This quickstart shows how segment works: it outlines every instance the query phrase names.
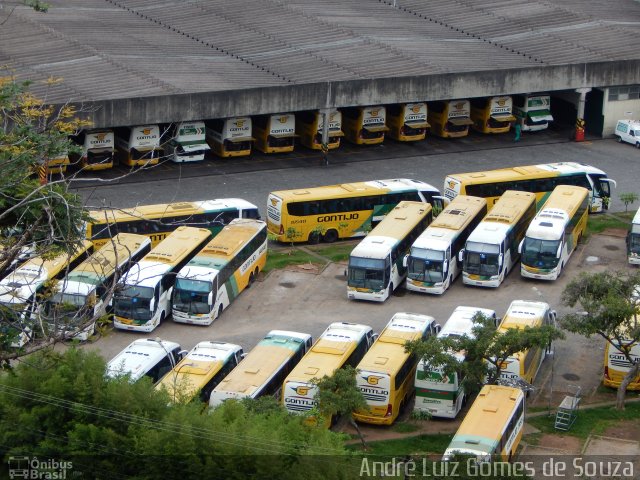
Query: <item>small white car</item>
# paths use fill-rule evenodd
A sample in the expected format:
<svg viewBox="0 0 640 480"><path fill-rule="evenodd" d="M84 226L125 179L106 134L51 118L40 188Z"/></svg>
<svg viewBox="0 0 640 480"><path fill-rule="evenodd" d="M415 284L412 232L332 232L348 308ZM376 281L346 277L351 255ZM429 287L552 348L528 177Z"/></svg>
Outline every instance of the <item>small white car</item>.
<svg viewBox="0 0 640 480"><path fill-rule="evenodd" d="M616 125L615 132L614 134L618 137L618 142L626 142L632 144L636 146L636 148L640 148L640 121L630 120L619 120Z"/></svg>

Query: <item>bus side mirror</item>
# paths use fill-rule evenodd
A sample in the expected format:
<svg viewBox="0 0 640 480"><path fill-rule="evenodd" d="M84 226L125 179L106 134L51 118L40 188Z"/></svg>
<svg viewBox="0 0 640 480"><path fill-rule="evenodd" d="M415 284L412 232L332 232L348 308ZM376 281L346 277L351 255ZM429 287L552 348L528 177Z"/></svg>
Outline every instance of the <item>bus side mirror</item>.
<svg viewBox="0 0 640 480"><path fill-rule="evenodd" d="M407 268L408 267L408 263L409 255L405 255L403 259L403 267Z"/></svg>
<svg viewBox="0 0 640 480"><path fill-rule="evenodd" d="M248 354L249 353L243 353L240 355L240 359L242 360L245 359Z"/></svg>
<svg viewBox="0 0 640 480"><path fill-rule="evenodd" d="M209 306L213 305L213 292L209 292L207 302Z"/></svg>
<svg viewBox="0 0 640 480"><path fill-rule="evenodd" d="M563 246L562 243L558 246L556 254L556 258L561 258Z"/></svg>
<svg viewBox="0 0 640 480"><path fill-rule="evenodd" d="M152 312L156 311L155 310L156 301L155 298L151 298L150 301L150 311Z"/></svg>
<svg viewBox="0 0 640 480"><path fill-rule="evenodd" d="M371 341L370 345L371 345L378 339L379 335L378 333L374 333L371 337Z"/></svg>
<svg viewBox="0 0 640 480"><path fill-rule="evenodd" d="M465 249L461 249L458 253L458 260L459 262L463 262L464 259Z"/></svg>
<svg viewBox="0 0 640 480"><path fill-rule="evenodd" d="M447 275L446 274L448 271L448 262L445 258L445 261L443 263L443 277Z"/></svg>
<svg viewBox="0 0 640 480"><path fill-rule="evenodd" d="M186 350L180 350L177 354L177 361L179 361L183 359L188 353L188 351Z"/></svg>
<svg viewBox="0 0 640 480"><path fill-rule="evenodd" d="M434 327L434 331L436 335L439 334L442 328L443 327L439 324L435 324Z"/></svg>
<svg viewBox="0 0 640 480"><path fill-rule="evenodd" d="M518 248L518 254L522 254L522 249L524 241L524 239L519 243Z"/></svg>
<svg viewBox="0 0 640 480"><path fill-rule="evenodd" d="M501 269L503 264L503 255L504 254L500 253L498 259L499 269Z"/></svg>

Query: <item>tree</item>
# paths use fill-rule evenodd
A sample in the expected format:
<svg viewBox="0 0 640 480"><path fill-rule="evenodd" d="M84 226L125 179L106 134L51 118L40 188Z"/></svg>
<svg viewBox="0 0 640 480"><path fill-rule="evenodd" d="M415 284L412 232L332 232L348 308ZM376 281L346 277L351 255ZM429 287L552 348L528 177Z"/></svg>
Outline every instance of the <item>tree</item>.
<svg viewBox="0 0 640 480"><path fill-rule="evenodd" d="M229 401L209 413L199 401L169 406L167 394L156 390L148 377L132 384L127 377L111 378L105 376L105 362L95 353L72 348L63 353L44 351L31 355L28 362L21 362L11 373L0 376L0 442L4 456L25 456L71 462L74 470L82 472L82 478L108 479L117 478L153 479L160 478L220 478L231 479L266 478L319 480L324 478L351 479L347 463L350 459L344 448L344 435L305 425L302 417L288 414L283 407L264 402L256 410L245 402ZM39 478L53 478L42 473Z"/></svg>
<svg viewBox="0 0 640 480"><path fill-rule="evenodd" d="M625 205L625 212L629 211L628 210L628 206L638 200L639 196L635 193L629 192L631 193L622 193L619 198Z"/></svg>
<svg viewBox="0 0 640 480"><path fill-rule="evenodd" d="M483 384L495 384L500 383L502 367L507 359L518 352L535 348L548 348L552 341L562 337L562 332L550 325L545 325L538 327L526 327L522 329L509 329L504 332L499 331L495 324L495 320L478 312L472 319L475 324L471 336L437 338L431 337L427 339L408 343L405 348L429 365L434 367L443 369L443 374L447 375L455 371L463 372L465 389L472 392L478 391ZM465 362L459 363L449 352L465 351Z"/></svg>
<svg viewBox="0 0 640 480"><path fill-rule="evenodd" d="M346 366L345 368L339 369L330 377L325 375L322 379L313 379L312 383L316 385L318 390L316 397L317 407L309 414L316 419L316 423L320 423L318 417L323 418L333 418L338 415L347 415L349 419L349 423L355 428L365 449L367 448L364 437L357 424L352 417L351 412L358 410L364 410L368 409L367 403L357 385L356 378L357 371L352 366Z"/></svg>
<svg viewBox="0 0 640 480"><path fill-rule="evenodd" d="M573 308L578 305L584 311L570 313L561 318L561 326L568 331L586 336L598 335L603 338L623 355L630 366L618 389L615 408L623 410L627 387L640 373L640 358L631 354L631 346L640 342L640 323L637 317L637 313L640 306L640 297L638 289L640 282L640 273L614 272L599 272L592 274L583 273L567 285L562 295L563 304Z"/></svg>

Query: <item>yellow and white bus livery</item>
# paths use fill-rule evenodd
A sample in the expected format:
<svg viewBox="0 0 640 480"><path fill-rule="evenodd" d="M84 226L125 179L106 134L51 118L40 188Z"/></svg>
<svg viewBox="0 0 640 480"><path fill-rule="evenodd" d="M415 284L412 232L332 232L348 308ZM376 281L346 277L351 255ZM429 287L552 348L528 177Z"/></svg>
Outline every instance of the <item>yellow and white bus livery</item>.
<svg viewBox="0 0 640 480"><path fill-rule="evenodd" d="M277 153L286 153L294 151L294 141L296 136L295 129L296 117L291 113L284 113L282 114L258 116L253 118L253 135L255 138L255 145L256 149L266 154Z"/></svg>
<svg viewBox="0 0 640 480"><path fill-rule="evenodd" d="M448 101L440 101L428 102L428 121L430 125L431 133L437 136L445 138L456 138L468 136L469 126L474 123L470 118L470 104L469 100L450 100Z"/></svg>
<svg viewBox="0 0 640 480"><path fill-rule="evenodd" d="M391 425L397 418L412 396L417 360L415 356L405 351L405 342L425 339L431 335L435 335L441 329L432 316L400 312L394 315L357 367L356 382L366 401L368 408L352 412L353 418L357 421L370 424Z"/></svg>
<svg viewBox="0 0 640 480"><path fill-rule="evenodd" d="M390 129L385 125L386 119L386 111L384 106L369 106L367 107L351 107L342 109L342 124L346 139L355 144L360 145L374 145L384 143L385 133Z"/></svg>
<svg viewBox="0 0 640 480"><path fill-rule="evenodd" d="M398 141L417 141L425 139L427 129L431 127L427 121L427 105L424 101L417 103L411 103L391 105L387 107L387 118L386 123L389 128L387 135L391 138Z"/></svg>
<svg viewBox="0 0 640 480"><path fill-rule="evenodd" d="M521 256L521 273L523 277L541 280L556 280L559 276L575 250L587 227L589 204L589 192L586 188L574 186L561 185L556 187L531 223L519 248Z"/></svg>
<svg viewBox="0 0 640 480"><path fill-rule="evenodd" d="M139 262L135 264L122 276L113 296L114 327L118 329L150 333L171 314L171 297L175 280L178 273L211 238L211 232L206 229L190 227L178 227L153 249Z"/></svg>
<svg viewBox="0 0 640 480"><path fill-rule="evenodd" d="M409 252L413 243L431 222L433 218L431 206L420 202L414 202L402 201L353 249L349 256L347 282L347 297L352 300L366 300L384 302L406 278L407 269L404 265L404 258Z"/></svg>
<svg viewBox="0 0 640 480"><path fill-rule="evenodd" d="M407 269L407 278L405 286L407 290L425 293L438 294L443 294L455 280L461 271L461 265L458 259L458 252L464 248L466 240L487 213L487 201L481 198L461 195L456 197L434 220L412 245L410 253L404 258L404 265Z"/></svg>
<svg viewBox="0 0 640 480"><path fill-rule="evenodd" d="M247 156L251 154L252 143L254 139L252 136L252 121L251 117L234 117L236 118L219 119L206 122L206 140L214 154L223 158L243 156Z"/></svg>
<svg viewBox="0 0 640 480"><path fill-rule="evenodd" d="M145 126L124 127L116 129L116 138L115 140L118 160L120 164L131 167L138 166L145 166L157 164L162 153L160 145L160 129L158 125L143 125Z"/></svg>
<svg viewBox="0 0 640 480"><path fill-rule="evenodd" d="M299 137L301 144L308 148L315 150L322 150L322 138L324 126L324 116L322 112L316 110L296 113L296 133ZM327 149L332 150L337 149L340 145L341 137L345 136L342 130L342 115L340 111L336 109L331 109L328 114L328 136Z"/></svg>
<svg viewBox="0 0 640 480"><path fill-rule="evenodd" d="M535 194L527 192L510 190L505 192L489 213L467 238L464 249L459 252L459 259L463 264L463 283L469 285L498 288L519 259L518 248L536 212Z"/></svg>
<svg viewBox="0 0 640 480"><path fill-rule="evenodd" d="M480 133L491 134L504 133L509 131L511 127L511 123L515 121L516 117L512 115L513 102L511 96L502 96L498 97L480 98L471 100L471 106L470 117L473 122L472 128Z"/></svg>
<svg viewBox="0 0 640 480"><path fill-rule="evenodd" d="M264 221L250 219L237 219L232 221L191 260L178 274L173 291L172 304L172 317L175 322L209 326L239 294L253 283L265 265L267 254L267 227Z"/></svg>
<svg viewBox="0 0 640 480"><path fill-rule="evenodd" d="M113 167L115 151L115 138L113 130L90 130L81 132L78 136L71 137L77 145L81 146L81 151L79 154L75 153L70 153L70 161L75 165L84 170L89 171L108 169Z"/></svg>

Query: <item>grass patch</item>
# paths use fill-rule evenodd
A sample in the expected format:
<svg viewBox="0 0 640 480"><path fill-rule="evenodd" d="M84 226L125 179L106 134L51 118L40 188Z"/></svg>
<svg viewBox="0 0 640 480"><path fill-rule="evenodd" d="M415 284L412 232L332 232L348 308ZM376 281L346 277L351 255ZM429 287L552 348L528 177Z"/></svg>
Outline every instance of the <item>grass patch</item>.
<svg viewBox="0 0 640 480"><path fill-rule="evenodd" d="M609 228L624 229L628 229L635 212L626 212L608 213L589 215L586 233L587 236L600 233Z"/></svg>
<svg viewBox="0 0 640 480"><path fill-rule="evenodd" d="M351 252L355 246L354 244L337 244L335 245L316 247L312 248L313 251L322 256L334 262L340 262L347 261Z"/></svg>
<svg viewBox="0 0 640 480"><path fill-rule="evenodd" d="M620 421L627 420L634 420L638 421L640 417L640 403L627 403L624 411L619 411L612 407L604 407L580 410L577 412L577 418L575 422L568 432L562 434L574 436L585 439L591 434L600 434L609 427ZM544 416L526 419L528 423L545 433L560 434L560 432L554 429L555 416L550 417Z"/></svg>
<svg viewBox="0 0 640 480"><path fill-rule="evenodd" d="M280 269L290 265L295 265L311 263L312 264L321 265L322 263L318 258L307 253L301 250L294 248L280 251L268 251L267 261L263 272L266 273L274 269Z"/></svg>
<svg viewBox="0 0 640 480"><path fill-rule="evenodd" d="M411 423L403 422L399 422L394 424L391 428L392 431L400 433L412 433L418 430L420 428L416 425Z"/></svg>
<svg viewBox="0 0 640 480"><path fill-rule="evenodd" d="M443 454L448 446L454 434L426 434L407 438L372 442L368 442L369 449L366 453L367 455L384 456L403 456L409 454L420 453L424 454L429 453ZM362 448L361 444L347 445L348 449L362 453Z"/></svg>

